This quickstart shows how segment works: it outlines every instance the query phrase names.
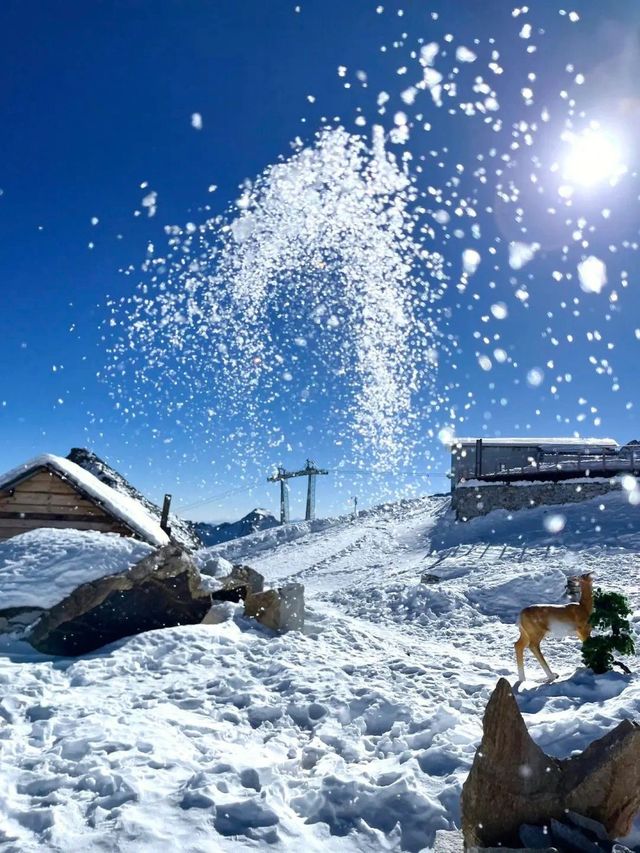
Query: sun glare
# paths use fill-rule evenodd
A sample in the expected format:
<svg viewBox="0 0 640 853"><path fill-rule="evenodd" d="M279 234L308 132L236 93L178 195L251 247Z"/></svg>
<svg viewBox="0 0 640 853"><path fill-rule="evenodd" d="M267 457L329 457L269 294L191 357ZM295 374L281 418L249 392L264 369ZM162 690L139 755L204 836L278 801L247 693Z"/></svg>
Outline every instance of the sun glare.
<svg viewBox="0 0 640 853"><path fill-rule="evenodd" d="M613 137L596 126L578 134L567 132L562 137L569 147L564 163L563 176L566 181L588 187L607 182L613 185L626 169L622 159L622 153L619 145Z"/></svg>

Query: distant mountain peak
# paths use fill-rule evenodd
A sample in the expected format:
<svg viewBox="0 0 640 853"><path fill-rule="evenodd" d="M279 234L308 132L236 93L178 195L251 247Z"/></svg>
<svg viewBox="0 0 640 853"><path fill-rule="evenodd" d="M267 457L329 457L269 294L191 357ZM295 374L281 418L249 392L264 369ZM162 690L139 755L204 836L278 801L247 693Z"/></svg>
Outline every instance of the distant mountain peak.
<svg viewBox="0 0 640 853"><path fill-rule="evenodd" d="M261 530L265 530L278 525L279 523L275 516L269 511L263 508L255 508L245 515L238 521L230 523L226 522L216 525L200 522L195 525L197 533L204 545L208 547L248 535Z"/></svg>

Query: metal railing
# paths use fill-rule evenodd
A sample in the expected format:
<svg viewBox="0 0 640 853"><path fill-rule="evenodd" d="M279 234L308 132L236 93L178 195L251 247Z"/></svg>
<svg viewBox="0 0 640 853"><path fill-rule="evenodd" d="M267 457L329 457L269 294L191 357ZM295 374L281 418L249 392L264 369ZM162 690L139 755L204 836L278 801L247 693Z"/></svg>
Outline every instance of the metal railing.
<svg viewBox="0 0 640 853"><path fill-rule="evenodd" d="M576 452L564 451L539 450L535 458L530 458L527 464L508 467L506 464L488 463L482 452L482 446L479 441L476 445L475 472L462 478L492 481L512 481L517 479L550 480L568 479L574 477L587 477L610 476L626 473L640 473L640 445L625 446L609 450L592 450L582 449Z"/></svg>
<svg viewBox="0 0 640 853"><path fill-rule="evenodd" d="M501 465L498 469L490 470L482 469L476 474L477 479L512 479L519 477L534 479L543 479L546 475L550 479L563 479L572 476L594 477L636 472L640 470L640 447L636 449L623 448L619 451L607 452L599 454L591 453L541 452L537 460L531 460L530 464L511 467Z"/></svg>

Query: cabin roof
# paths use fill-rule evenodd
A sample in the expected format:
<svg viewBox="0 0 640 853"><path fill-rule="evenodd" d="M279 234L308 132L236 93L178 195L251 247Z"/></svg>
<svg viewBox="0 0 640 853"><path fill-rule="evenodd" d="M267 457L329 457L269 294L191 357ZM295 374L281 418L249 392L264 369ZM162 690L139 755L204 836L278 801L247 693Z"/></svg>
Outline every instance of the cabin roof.
<svg viewBox="0 0 640 853"><path fill-rule="evenodd" d="M618 447L618 442L610 438L588 438L560 437L554 438L546 437L542 438L536 437L479 437L454 438L447 443L450 447L475 445L477 440L481 439L484 446L501 446L508 447L512 446L575 447Z"/></svg>
<svg viewBox="0 0 640 853"><path fill-rule="evenodd" d="M132 531L151 544L159 546L167 544L170 540L167 534L141 504L132 498L117 491L104 483L88 471L68 459L51 454L41 454L0 476L0 489L5 490L11 488L34 474L39 470L46 469L56 473L96 503L102 506L107 512L127 525Z"/></svg>

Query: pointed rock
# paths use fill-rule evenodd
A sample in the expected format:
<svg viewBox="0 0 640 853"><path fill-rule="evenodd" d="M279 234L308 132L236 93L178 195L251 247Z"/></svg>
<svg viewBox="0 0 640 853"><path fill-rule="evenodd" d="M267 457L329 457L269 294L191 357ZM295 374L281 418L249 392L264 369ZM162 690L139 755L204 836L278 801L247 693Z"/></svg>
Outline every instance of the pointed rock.
<svg viewBox="0 0 640 853"><path fill-rule="evenodd" d="M630 831L634 818L640 811L640 724L625 719L614 729L588 746L583 753L564 762L564 801L567 808L595 819L602 823L611 837L625 836Z"/></svg>
<svg viewBox="0 0 640 853"><path fill-rule="evenodd" d="M483 720L483 737L462 792L462 828L466 847L518 846L518 830L523 823L549 827L552 819L562 819L568 809L600 822L611 838L628 834L634 817L640 810L640 725L627 720L588 747L582 754L568 760L559 760L546 755L531 739L508 680L500 679L488 703Z"/></svg>
<svg viewBox="0 0 640 853"><path fill-rule="evenodd" d="M519 826L524 823L541 825L552 817L561 817L562 807L557 798L561 775L558 761L547 756L534 742L528 732L509 682L501 677L489 701L483 720L483 737L462 792L462 827L466 845L476 847L500 845L520 847Z"/></svg>

